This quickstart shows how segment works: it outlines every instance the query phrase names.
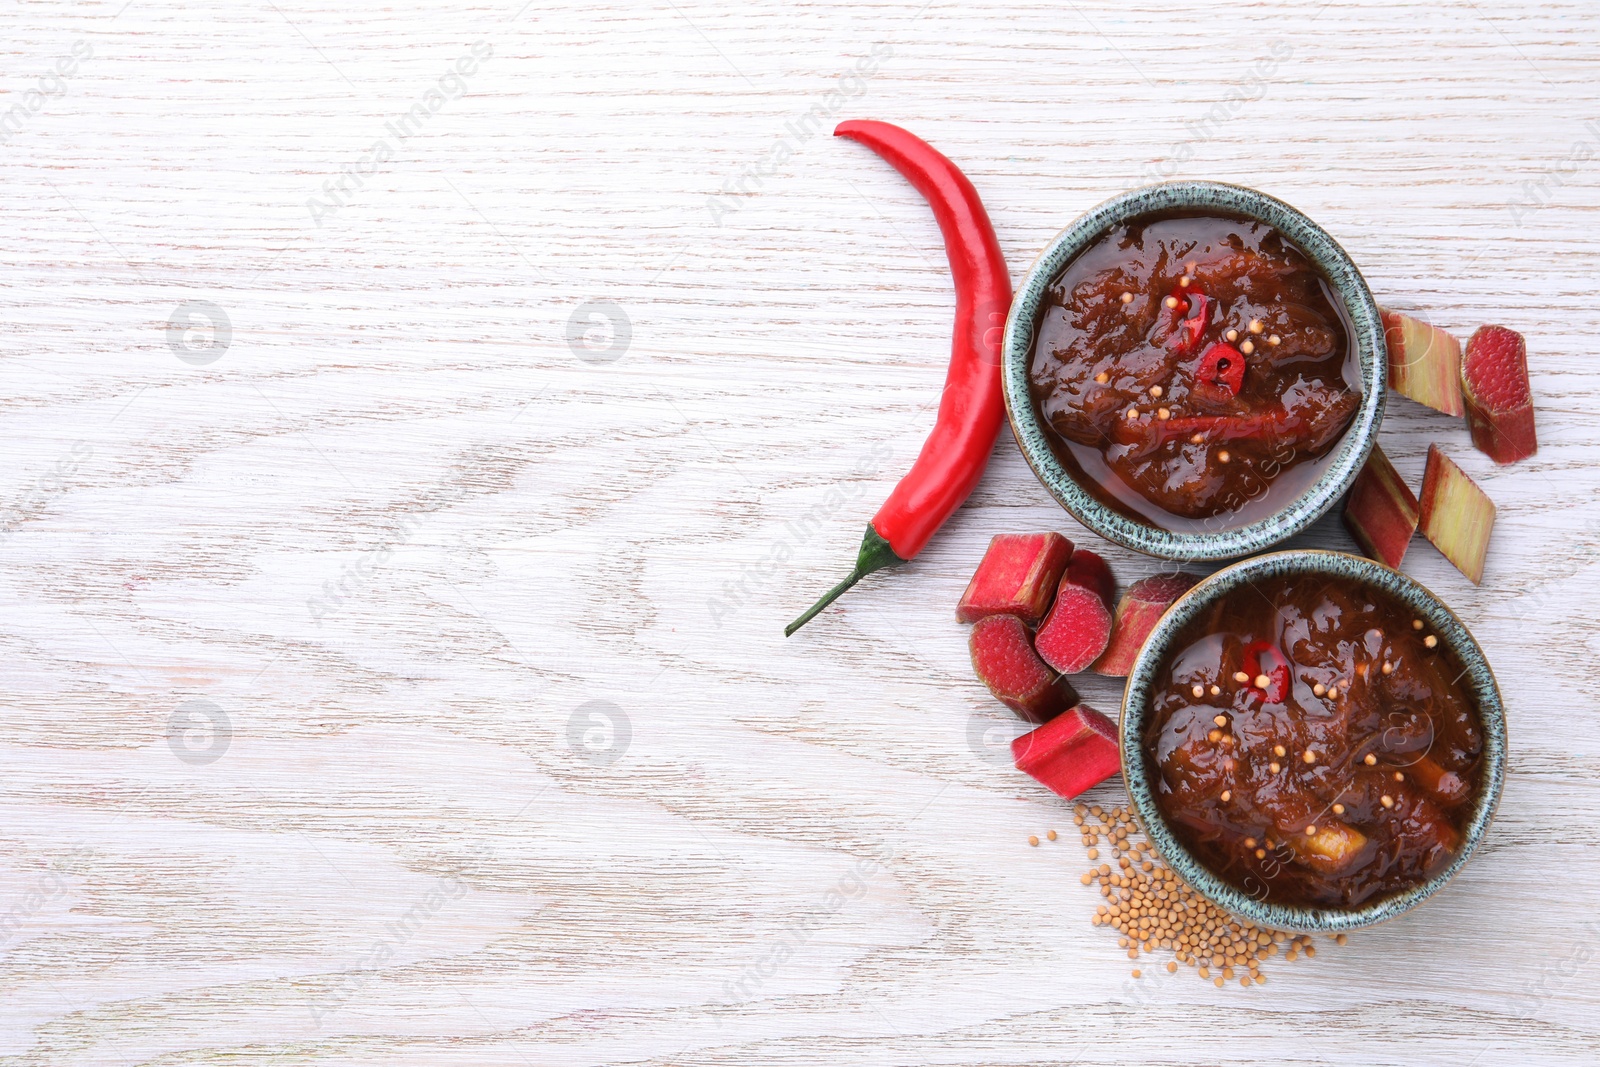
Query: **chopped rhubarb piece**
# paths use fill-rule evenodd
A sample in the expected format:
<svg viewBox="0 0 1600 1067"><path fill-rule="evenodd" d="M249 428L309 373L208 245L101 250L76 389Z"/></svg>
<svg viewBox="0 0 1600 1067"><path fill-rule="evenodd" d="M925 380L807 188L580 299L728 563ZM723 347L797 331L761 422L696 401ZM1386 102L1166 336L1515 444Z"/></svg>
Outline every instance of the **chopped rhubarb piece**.
<svg viewBox="0 0 1600 1067"><path fill-rule="evenodd" d="M1246 363L1245 357L1231 345L1219 341L1207 348L1195 373L1196 386L1216 396L1237 397L1242 387Z"/></svg>
<svg viewBox="0 0 1600 1067"><path fill-rule="evenodd" d="M1063 580L1096 592L1109 609L1115 604L1115 580L1108 564L1101 556L1091 551L1079 549L1073 553Z"/></svg>
<svg viewBox="0 0 1600 1067"><path fill-rule="evenodd" d="M1035 637L1035 649L1046 663L1065 674L1073 674L1084 670L1104 652L1110 640L1113 618L1110 605L1114 590L1114 580L1108 567L1102 558L1091 552L1081 550L1074 553L1072 560L1058 587L1054 604Z"/></svg>
<svg viewBox="0 0 1600 1067"><path fill-rule="evenodd" d="M1467 421L1474 445L1500 464L1512 463L1536 454L1537 444L1531 390L1527 368L1525 339L1518 333L1503 326L1490 325L1479 328L1468 341L1465 358L1460 367L1460 381L1465 401Z"/></svg>
<svg viewBox="0 0 1600 1067"><path fill-rule="evenodd" d="M1430 445L1424 476L1420 505L1420 528L1425 537L1475 584L1481 582L1487 548L1495 517L1495 505L1472 479L1434 445Z"/></svg>
<svg viewBox="0 0 1600 1067"><path fill-rule="evenodd" d="M1469 784L1460 774L1446 769L1430 757L1424 756L1405 768L1405 773L1433 795L1436 800L1448 807L1456 806L1467 799L1471 792Z"/></svg>
<svg viewBox="0 0 1600 1067"><path fill-rule="evenodd" d="M1198 577L1182 572L1152 576L1137 582L1124 593L1117 607L1109 646L1091 668L1097 673L1109 676L1126 677L1146 638L1169 606L1198 582Z"/></svg>
<svg viewBox="0 0 1600 1067"><path fill-rule="evenodd" d="M1461 833L1441 808L1427 797L1397 785L1394 791L1395 807L1389 811L1387 818L1402 848L1412 848L1418 851L1440 849L1449 856L1458 853L1462 842Z"/></svg>
<svg viewBox="0 0 1600 1067"><path fill-rule="evenodd" d="M1461 345L1457 337L1412 316L1385 310L1382 314L1388 355L1389 385L1397 393L1447 414L1459 416L1465 412L1460 380Z"/></svg>
<svg viewBox="0 0 1600 1067"><path fill-rule="evenodd" d="M958 604L957 617L960 622L974 622L983 617L998 614L1015 615L1031 625L1038 623L1049 607L1051 597L1072 553L1072 543L1058 533L1002 534L994 537Z"/></svg>
<svg viewBox="0 0 1600 1067"><path fill-rule="evenodd" d="M1417 499L1380 448L1375 445L1365 465L1352 486L1343 513L1344 524L1352 536L1368 556L1392 568L1399 568L1418 525L1419 508Z"/></svg>
<svg viewBox="0 0 1600 1067"><path fill-rule="evenodd" d="M1115 726L1106 716L1084 704L1080 704L1046 724L1013 740L1012 749L1015 766L1065 798L1073 798L1120 771L1120 755Z"/></svg>
<svg viewBox="0 0 1600 1067"><path fill-rule="evenodd" d="M1029 630L1019 618L1013 615L996 614L980 618L969 635L969 648L974 671L996 697L1024 720L1036 723L1047 722L1075 703L1077 696L1071 685L1047 666L1035 652Z"/></svg>
<svg viewBox="0 0 1600 1067"><path fill-rule="evenodd" d="M1358 830L1334 819L1325 817L1315 824L1315 835L1302 835L1295 838L1294 860L1323 874L1335 874L1352 863L1366 845L1367 837Z"/></svg>

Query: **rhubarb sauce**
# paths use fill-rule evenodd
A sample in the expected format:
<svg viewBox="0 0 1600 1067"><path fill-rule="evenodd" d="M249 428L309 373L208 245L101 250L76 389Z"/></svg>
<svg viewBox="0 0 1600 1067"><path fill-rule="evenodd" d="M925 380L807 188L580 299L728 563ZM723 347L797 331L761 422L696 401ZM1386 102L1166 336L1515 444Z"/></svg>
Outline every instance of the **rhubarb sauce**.
<svg viewBox="0 0 1600 1067"><path fill-rule="evenodd" d="M1217 876L1261 901L1349 909L1405 890L1432 878L1457 856L1482 784L1483 729L1475 701L1460 683L1463 667L1422 622L1380 589L1321 576L1287 576L1240 587L1221 598L1179 635L1157 678L1144 744L1152 759L1151 783L1157 805L1182 845Z"/></svg>
<svg viewBox="0 0 1600 1067"><path fill-rule="evenodd" d="M1359 365L1344 307L1331 285L1300 250L1274 228L1245 217L1174 214L1146 216L1113 228L1076 257L1052 282L1040 307L1029 362L1031 395L1058 458L1098 498L1124 515L1179 533L1230 528L1265 518L1299 496L1315 481L1361 403Z"/></svg>

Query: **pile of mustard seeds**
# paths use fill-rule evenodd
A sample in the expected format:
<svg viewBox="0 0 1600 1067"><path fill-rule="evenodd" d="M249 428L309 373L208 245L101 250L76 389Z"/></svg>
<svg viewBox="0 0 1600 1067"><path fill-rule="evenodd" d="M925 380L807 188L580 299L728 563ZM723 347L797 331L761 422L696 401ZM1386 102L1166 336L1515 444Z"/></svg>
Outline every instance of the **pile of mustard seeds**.
<svg viewBox="0 0 1600 1067"><path fill-rule="evenodd" d="M1091 925L1112 927L1120 933L1119 942L1132 960L1161 949L1173 952L1175 959L1166 963L1166 971L1176 973L1180 963L1196 969L1198 975L1220 987L1236 979L1241 986L1266 984L1261 963L1282 951L1286 961L1317 955L1311 936L1258 927L1229 915L1195 892L1158 858L1128 809L1077 804L1074 819L1090 861L1100 860L1103 847L1107 859L1085 872L1080 880L1083 885L1097 885L1106 902L1097 908ZM1348 939L1343 933L1329 938L1342 946ZM1055 841L1057 834L1051 830L1047 838ZM1142 971L1135 967L1133 977L1141 977Z"/></svg>

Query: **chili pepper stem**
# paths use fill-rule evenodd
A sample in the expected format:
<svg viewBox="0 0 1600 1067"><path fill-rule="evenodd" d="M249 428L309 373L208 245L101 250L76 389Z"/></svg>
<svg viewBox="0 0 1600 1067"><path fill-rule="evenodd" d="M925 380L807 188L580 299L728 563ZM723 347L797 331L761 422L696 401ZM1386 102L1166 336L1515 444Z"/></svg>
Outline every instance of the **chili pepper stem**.
<svg viewBox="0 0 1600 1067"><path fill-rule="evenodd" d="M785 637L790 636L868 574L906 561L895 553L888 541L869 523L862 541L855 567L847 577L835 586L804 613L785 628Z"/></svg>

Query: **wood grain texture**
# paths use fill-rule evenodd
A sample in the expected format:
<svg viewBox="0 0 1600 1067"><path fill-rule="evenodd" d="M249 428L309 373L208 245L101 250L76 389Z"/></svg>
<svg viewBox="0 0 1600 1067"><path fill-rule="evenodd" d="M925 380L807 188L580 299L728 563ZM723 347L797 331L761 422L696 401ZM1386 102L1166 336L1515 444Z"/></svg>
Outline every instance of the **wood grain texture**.
<svg viewBox="0 0 1600 1067"><path fill-rule="evenodd" d="M1600 266L1600 13L1589 3L1067 3L444 2L37 1L0 12L0 125L0 415L0 651L0 1064L142 1064L1592 1064L1600 1054L1600 714L1597 271ZM979 490L912 568L867 582L791 641L781 626L844 571L867 518L920 446L944 370L952 299L934 222L912 189L870 153L807 129L807 114L890 118L920 132L969 170L1017 276L1054 233L1095 202L1162 173L1241 181L1295 202L1343 241L1383 302L1459 331L1500 320L1528 332L1542 449L1532 462L1496 470L1451 420L1396 399L1382 445L1413 485L1436 439L1495 497L1500 516L1481 589L1419 542L1405 567L1460 611L1490 655L1511 709L1511 774L1492 836L1457 883L1425 907L1245 992L1163 974L1135 982L1112 936L1091 926L1077 845L1026 846L1067 812L1003 758L1014 723L971 676L952 604L993 532L1052 527L1106 552L1126 582L1156 568L1079 530L1036 484L1007 436ZM1350 548L1334 518L1296 543ZM1110 709L1121 689L1100 680L1085 695ZM227 316L227 345L199 320Z"/></svg>

